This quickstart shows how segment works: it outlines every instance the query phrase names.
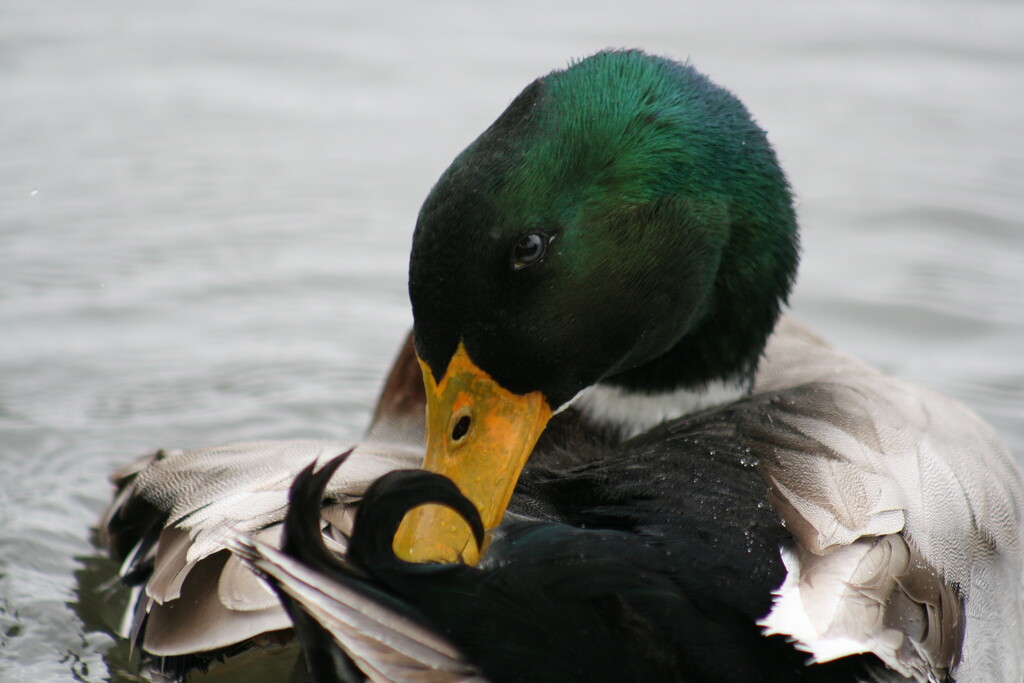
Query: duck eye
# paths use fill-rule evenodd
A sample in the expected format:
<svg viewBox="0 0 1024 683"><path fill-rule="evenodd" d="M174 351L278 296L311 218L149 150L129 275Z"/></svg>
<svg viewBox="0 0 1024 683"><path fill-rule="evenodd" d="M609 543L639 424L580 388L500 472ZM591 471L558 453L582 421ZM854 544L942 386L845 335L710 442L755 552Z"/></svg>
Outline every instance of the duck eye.
<svg viewBox="0 0 1024 683"><path fill-rule="evenodd" d="M549 240L548 236L540 232L532 232L522 237L516 244L513 249L512 258L512 264L513 270L519 270L539 261L544 256Z"/></svg>
<svg viewBox="0 0 1024 683"><path fill-rule="evenodd" d="M456 422L452 430L451 438L453 442L459 442L468 432L471 423L471 419L469 415L462 415Z"/></svg>

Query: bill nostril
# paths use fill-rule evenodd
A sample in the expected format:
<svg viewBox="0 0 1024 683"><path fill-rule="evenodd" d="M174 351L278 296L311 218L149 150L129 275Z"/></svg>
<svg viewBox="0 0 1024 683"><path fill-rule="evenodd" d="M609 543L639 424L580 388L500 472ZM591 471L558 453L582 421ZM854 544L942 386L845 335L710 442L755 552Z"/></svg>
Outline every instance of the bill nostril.
<svg viewBox="0 0 1024 683"><path fill-rule="evenodd" d="M469 430L471 423L471 419L469 415L463 415L458 419L453 427L451 437L453 442L459 442L465 437Z"/></svg>

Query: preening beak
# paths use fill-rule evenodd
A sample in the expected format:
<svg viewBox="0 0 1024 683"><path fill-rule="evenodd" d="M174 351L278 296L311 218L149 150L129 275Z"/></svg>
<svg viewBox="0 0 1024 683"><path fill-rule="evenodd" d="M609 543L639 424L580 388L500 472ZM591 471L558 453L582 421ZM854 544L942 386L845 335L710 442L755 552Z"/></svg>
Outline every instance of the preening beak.
<svg viewBox="0 0 1024 683"><path fill-rule="evenodd" d="M553 412L540 391L519 396L503 388L473 362L460 342L443 377L436 384L428 366L420 359L427 396L426 449L423 469L448 476L477 507L487 531L500 523L522 470ZM436 505L426 505L414 509L405 517L393 542L395 551L400 558L414 562L460 562L476 564L479 555L469 527L450 509Z"/></svg>

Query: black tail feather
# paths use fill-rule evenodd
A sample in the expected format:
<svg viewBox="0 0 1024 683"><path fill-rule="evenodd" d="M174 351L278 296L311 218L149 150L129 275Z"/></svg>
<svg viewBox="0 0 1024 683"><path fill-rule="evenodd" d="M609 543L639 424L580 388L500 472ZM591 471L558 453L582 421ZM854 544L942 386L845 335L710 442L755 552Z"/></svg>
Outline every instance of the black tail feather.
<svg viewBox="0 0 1024 683"><path fill-rule="evenodd" d="M340 564L339 558L326 547L321 533L322 523L320 514L325 490L329 482L337 470L348 458L355 449L350 449L323 464L317 469L318 462L311 463L297 475L290 489L288 513L284 521L284 537L282 549L287 553L320 570L329 572Z"/></svg>

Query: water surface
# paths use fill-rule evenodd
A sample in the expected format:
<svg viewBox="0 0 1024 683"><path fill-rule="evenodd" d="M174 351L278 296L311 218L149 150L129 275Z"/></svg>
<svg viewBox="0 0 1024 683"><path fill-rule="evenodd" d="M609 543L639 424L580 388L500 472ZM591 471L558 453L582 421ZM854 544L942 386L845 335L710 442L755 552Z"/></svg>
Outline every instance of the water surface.
<svg viewBox="0 0 1024 683"><path fill-rule="evenodd" d="M102 565L90 542L90 529L109 496L106 473L144 451L256 438L359 437L396 344L411 322L405 288L408 244L418 205L441 170L532 78L606 46L635 46L690 61L743 98L773 140L798 196L804 243L802 274L792 302L793 313L842 346L893 373L953 395L992 420L1020 459L1024 453L1024 236L1024 6L1008 2L759 3L753 0L699 4L673 2L488 3L448 0L430 3L233 0L165 3L6 0L0 20L0 679L97 681L121 677L125 653L108 633L121 596L87 581L80 601L76 573Z"/></svg>

